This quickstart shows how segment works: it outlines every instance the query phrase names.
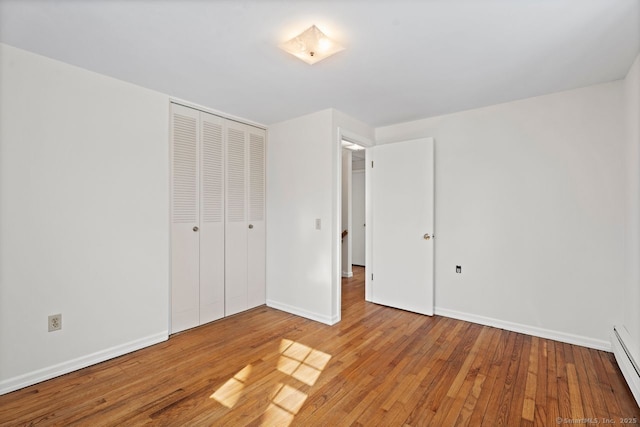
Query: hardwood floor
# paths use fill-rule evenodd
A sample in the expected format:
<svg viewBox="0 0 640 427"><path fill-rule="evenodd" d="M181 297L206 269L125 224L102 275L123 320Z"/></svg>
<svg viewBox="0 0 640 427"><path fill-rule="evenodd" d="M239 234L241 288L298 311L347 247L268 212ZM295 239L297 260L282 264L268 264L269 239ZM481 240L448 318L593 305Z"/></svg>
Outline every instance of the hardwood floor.
<svg viewBox="0 0 640 427"><path fill-rule="evenodd" d="M428 317L364 302L363 268L357 268L353 279L343 280L343 315L341 323L331 327L262 307L173 336L166 342L48 381L0 397L0 425L176 425L274 426L278 425L445 426L523 426L586 425L589 421L605 424L605 418L618 425L627 417L640 421L640 412L611 354L438 316Z"/></svg>

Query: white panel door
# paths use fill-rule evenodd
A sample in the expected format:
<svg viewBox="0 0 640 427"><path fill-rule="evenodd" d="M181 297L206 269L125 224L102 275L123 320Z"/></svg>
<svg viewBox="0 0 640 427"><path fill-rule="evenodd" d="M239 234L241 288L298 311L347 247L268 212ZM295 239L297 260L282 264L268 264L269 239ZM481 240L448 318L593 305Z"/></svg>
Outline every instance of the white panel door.
<svg viewBox="0 0 640 427"><path fill-rule="evenodd" d="M245 125L233 122L227 122L226 135L226 190L225 247L225 315L228 316L248 309L247 244L247 233L248 229L247 218L247 177L246 158L248 133Z"/></svg>
<svg viewBox="0 0 640 427"><path fill-rule="evenodd" d="M248 187L248 246L247 250L248 284L248 308L259 306L266 303L266 245L265 222L265 131L257 128L249 129L249 137L248 174L249 178Z"/></svg>
<svg viewBox="0 0 640 427"><path fill-rule="evenodd" d="M372 189L372 241L372 302L432 316L434 303L434 241L432 237L434 230L434 147L432 138L427 138L377 146L373 148Z"/></svg>
<svg viewBox="0 0 640 427"><path fill-rule="evenodd" d="M172 104L171 123L171 256L171 334L199 325L199 196L198 183L199 169L198 160L199 140L198 111Z"/></svg>
<svg viewBox="0 0 640 427"><path fill-rule="evenodd" d="M200 226L199 280L200 288L200 325L224 317L224 249L225 245L224 224L224 119L207 113L200 112Z"/></svg>

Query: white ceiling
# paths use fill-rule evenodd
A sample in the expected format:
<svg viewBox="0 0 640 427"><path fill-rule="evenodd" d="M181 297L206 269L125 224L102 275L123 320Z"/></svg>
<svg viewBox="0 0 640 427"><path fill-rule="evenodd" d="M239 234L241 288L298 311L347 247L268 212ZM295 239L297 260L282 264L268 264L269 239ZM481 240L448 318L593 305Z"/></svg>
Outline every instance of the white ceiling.
<svg viewBox="0 0 640 427"><path fill-rule="evenodd" d="M0 0L0 41L260 123L269 124L332 106L375 127L550 93L623 78L640 48L640 0L379 0L281 1L131 0ZM277 48L278 44L314 24L348 48L344 51L311 67Z"/></svg>

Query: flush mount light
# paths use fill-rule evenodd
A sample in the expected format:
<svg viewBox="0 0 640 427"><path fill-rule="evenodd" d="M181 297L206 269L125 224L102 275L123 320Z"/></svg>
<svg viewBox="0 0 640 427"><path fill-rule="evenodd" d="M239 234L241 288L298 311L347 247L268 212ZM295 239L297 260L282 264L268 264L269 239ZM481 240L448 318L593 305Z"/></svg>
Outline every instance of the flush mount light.
<svg viewBox="0 0 640 427"><path fill-rule="evenodd" d="M330 39L314 25L302 33L288 41L280 45L280 48L309 64L313 64L334 54L345 49L334 41Z"/></svg>

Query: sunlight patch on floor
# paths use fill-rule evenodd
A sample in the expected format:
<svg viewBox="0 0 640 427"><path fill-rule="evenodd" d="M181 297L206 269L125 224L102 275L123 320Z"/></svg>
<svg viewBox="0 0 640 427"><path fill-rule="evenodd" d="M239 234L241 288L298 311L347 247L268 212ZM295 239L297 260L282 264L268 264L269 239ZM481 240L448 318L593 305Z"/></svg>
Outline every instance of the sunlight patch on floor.
<svg viewBox="0 0 640 427"><path fill-rule="evenodd" d="M279 390L271 402L292 414L297 414L307 398L307 394L291 386L283 384L279 384L277 387Z"/></svg>
<svg viewBox="0 0 640 427"><path fill-rule="evenodd" d="M310 386L314 385L321 373L331 358L329 354L320 351L290 340L282 340L280 347L281 356L278 362L278 370Z"/></svg>
<svg viewBox="0 0 640 427"><path fill-rule="evenodd" d="M279 347L280 357L277 364L277 370L309 386L314 385L331 358L331 355L291 340L282 339ZM302 407L308 396L307 394L288 384L280 383L274 389L270 396L270 403L263 416L261 425L270 427L277 426L288 427Z"/></svg>
<svg viewBox="0 0 640 427"><path fill-rule="evenodd" d="M293 420L295 416L301 408L308 396L307 394L291 386L281 383L279 383L274 389L271 395L271 401L263 416L262 422L261 426L288 426Z"/></svg>
<svg viewBox="0 0 640 427"><path fill-rule="evenodd" d="M288 381L279 382L273 389L268 397L268 406L262 416L261 425L270 427L277 426L289 426L308 398L308 394L296 387L313 386L317 381L331 359L331 355L292 340L282 339L279 345L279 356L276 366L277 371L287 376L278 375L279 379ZM248 364L209 396L228 409L233 409L243 394L252 372L252 365Z"/></svg>
<svg viewBox="0 0 640 427"><path fill-rule="evenodd" d="M239 399L252 369L252 365L247 365L218 389L218 390L211 395L210 398L214 399L229 409L233 408Z"/></svg>
<svg viewBox="0 0 640 427"><path fill-rule="evenodd" d="M295 416L294 415L272 403L270 403L269 406L264 413L263 420L261 426L276 427L286 427L290 425L293 420Z"/></svg>

